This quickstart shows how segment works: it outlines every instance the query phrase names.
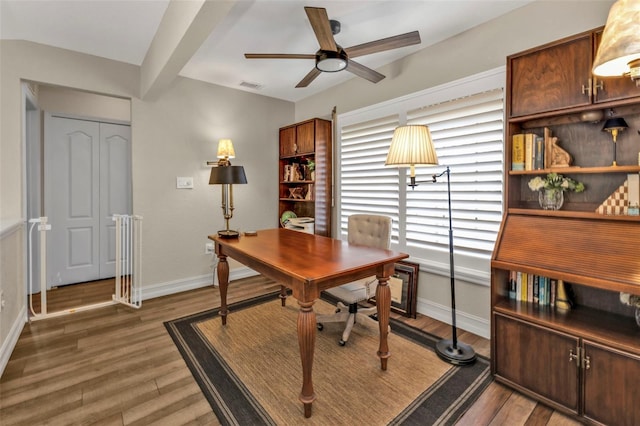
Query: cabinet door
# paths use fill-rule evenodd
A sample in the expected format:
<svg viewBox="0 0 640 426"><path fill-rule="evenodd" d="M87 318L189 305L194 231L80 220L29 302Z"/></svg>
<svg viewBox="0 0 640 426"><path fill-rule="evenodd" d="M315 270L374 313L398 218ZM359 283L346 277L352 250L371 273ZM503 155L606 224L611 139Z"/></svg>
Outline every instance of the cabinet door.
<svg viewBox="0 0 640 426"><path fill-rule="evenodd" d="M613 425L640 425L640 381L640 357L601 346L595 343L584 341L585 352L584 379L584 416L601 423Z"/></svg>
<svg viewBox="0 0 640 426"><path fill-rule="evenodd" d="M297 152L303 154L313 153L315 150L315 121L311 121L298 125L296 128L296 134Z"/></svg>
<svg viewBox="0 0 640 426"><path fill-rule="evenodd" d="M579 341L575 337L530 324L499 314L494 314L494 363L496 376L527 389L548 401L559 404L577 414L578 410L578 370L576 361L570 361L570 353L576 353Z"/></svg>
<svg viewBox="0 0 640 426"><path fill-rule="evenodd" d="M280 157L292 156L296 154L296 127L294 126L292 127L282 128L279 135L280 141Z"/></svg>
<svg viewBox="0 0 640 426"><path fill-rule="evenodd" d="M509 61L511 82L512 86L510 111L512 117L538 113L585 105L589 105L591 101L588 91L590 86L591 66L591 35L587 34L569 41L520 56L511 57ZM583 94L583 85L585 89Z"/></svg>
<svg viewBox="0 0 640 426"><path fill-rule="evenodd" d="M594 76L594 102L603 102L631 98L636 97L640 97L640 87L637 87L630 77L614 77L602 78ZM595 35L595 49L599 46L601 39L602 31L598 31Z"/></svg>

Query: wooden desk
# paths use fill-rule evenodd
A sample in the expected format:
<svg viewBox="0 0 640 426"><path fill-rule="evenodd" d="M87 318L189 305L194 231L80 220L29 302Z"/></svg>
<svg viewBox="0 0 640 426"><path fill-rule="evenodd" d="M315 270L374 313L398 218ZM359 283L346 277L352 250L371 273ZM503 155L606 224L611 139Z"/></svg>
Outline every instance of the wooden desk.
<svg viewBox="0 0 640 426"><path fill-rule="evenodd" d="M373 275L378 276L379 282L376 292L380 337L378 355L381 361L381 369L385 371L390 354L387 341L390 307L390 290L388 284L389 276L394 274L394 263L409 256L406 254L392 251L352 245L340 240L280 228L258 231L257 236L242 236L237 239L223 239L214 234L207 237L215 242L215 251L219 259L218 272L220 291L222 324L226 325L228 311L226 302L229 272L227 257L231 257L258 272L282 284L282 305L285 306L286 294L285 289L290 288L300 307L297 323L298 339L302 364L303 382L299 399L304 405L304 416L310 418L312 405L316 398L313 388L312 371L316 334L316 319L313 304L323 290Z"/></svg>

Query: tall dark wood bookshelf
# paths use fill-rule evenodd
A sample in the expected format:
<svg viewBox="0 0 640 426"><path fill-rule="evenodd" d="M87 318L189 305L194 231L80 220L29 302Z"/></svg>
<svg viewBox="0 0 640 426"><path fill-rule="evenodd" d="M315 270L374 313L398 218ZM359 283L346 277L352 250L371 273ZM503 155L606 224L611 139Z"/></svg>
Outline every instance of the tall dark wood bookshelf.
<svg viewBox="0 0 640 426"><path fill-rule="evenodd" d="M492 369L495 379L555 408L589 423L629 425L640 424L640 406L637 399L640 391L640 330L633 317L634 309L619 303L620 291L640 295L640 216L598 214L596 209L632 175L639 173L640 89L628 78L600 79L590 73L602 30L599 28L509 56L507 62L505 149L505 212L491 262ZM558 138L561 147L573 156L571 167L548 167L537 170L511 170L513 134L530 132L543 136L546 127ZM511 270L561 281L567 286L574 307L567 311L529 301L515 300L508 294ZM529 179L555 172L585 183L586 190L580 193L566 192L564 205L558 211L542 210L538 203L538 194L528 188ZM613 146L611 135L602 130L605 118L624 117L630 128L620 134L616 145L618 166L612 166ZM603 111L603 120L594 123L586 118Z"/></svg>

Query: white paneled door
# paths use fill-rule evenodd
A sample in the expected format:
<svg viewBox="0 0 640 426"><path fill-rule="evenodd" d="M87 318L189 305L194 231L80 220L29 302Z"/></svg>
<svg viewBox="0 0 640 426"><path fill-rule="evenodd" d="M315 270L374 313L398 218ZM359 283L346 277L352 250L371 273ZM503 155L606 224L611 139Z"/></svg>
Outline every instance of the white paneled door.
<svg viewBox="0 0 640 426"><path fill-rule="evenodd" d="M47 249L47 288L69 284L113 277L115 273L115 231L111 216L115 214L131 214L131 164L130 126L66 118L47 115L45 122L44 191L45 215L52 226Z"/></svg>

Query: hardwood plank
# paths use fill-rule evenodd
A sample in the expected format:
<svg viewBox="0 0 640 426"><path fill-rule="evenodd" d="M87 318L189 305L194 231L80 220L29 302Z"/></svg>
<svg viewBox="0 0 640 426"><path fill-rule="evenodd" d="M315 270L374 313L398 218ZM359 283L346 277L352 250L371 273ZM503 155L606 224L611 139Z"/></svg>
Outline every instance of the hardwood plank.
<svg viewBox="0 0 640 426"><path fill-rule="evenodd" d="M504 386L493 381L478 399L474 405L463 415L457 424L463 426L473 426L481 424L488 425L504 405L511 395L512 391Z"/></svg>
<svg viewBox="0 0 640 426"><path fill-rule="evenodd" d="M514 392L511 395L489 424L490 426L509 425L524 425L534 409L536 404L536 402L523 395Z"/></svg>
<svg viewBox="0 0 640 426"><path fill-rule="evenodd" d="M66 424L129 425L157 424L178 425L219 425L218 421L164 327L162 322L217 307L220 303L218 288L208 287L144 301L141 310L116 305L33 322L25 326L0 381L0 405L2 424ZM508 424L513 425L578 425L573 419L536 403L500 384L492 383L462 418L458 424L467 425ZM280 285L260 276L235 281L229 286L228 303L279 290ZM393 317L430 333L448 338L451 332L450 326L434 319L421 315L411 319L392 313ZM490 341L459 329L459 340L472 345L479 355L489 356ZM113 283L101 282L105 293L110 293Z"/></svg>

